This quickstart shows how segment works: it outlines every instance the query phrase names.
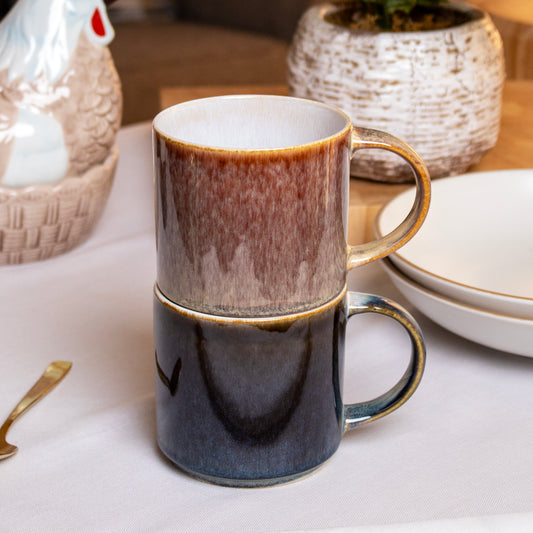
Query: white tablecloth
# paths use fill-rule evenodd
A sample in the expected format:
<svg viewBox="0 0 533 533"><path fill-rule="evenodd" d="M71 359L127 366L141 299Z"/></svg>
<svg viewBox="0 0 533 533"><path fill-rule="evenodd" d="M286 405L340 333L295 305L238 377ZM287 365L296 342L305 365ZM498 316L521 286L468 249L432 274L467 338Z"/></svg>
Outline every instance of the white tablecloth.
<svg viewBox="0 0 533 533"><path fill-rule="evenodd" d="M119 131L120 161L112 193L102 219L88 241L70 253L44 262L0 268L0 416L2 420L53 359L72 360L73 368L63 382L11 428L7 439L20 447L17 455L0 463L0 532L122 531L285 531L347 528L351 531L531 531L533 527L533 361L479 346L455 336L430 322L403 300L377 263L350 273L350 288L385 295L405 304L419 320L429 349L422 385L408 403L390 416L346 434L337 453L314 475L289 485L264 489L230 489L199 482L184 475L160 455L155 441L154 372L152 338L152 289L155 273L150 125L140 124ZM363 400L382 392L400 376L407 363L409 344L400 326L383 317L364 315L350 321L347 339L345 401Z"/></svg>

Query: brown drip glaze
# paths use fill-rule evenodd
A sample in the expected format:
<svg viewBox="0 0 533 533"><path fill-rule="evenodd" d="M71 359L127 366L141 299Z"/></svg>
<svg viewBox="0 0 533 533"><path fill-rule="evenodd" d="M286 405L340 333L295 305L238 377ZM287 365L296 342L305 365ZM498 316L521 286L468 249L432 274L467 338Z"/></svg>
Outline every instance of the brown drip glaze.
<svg viewBox="0 0 533 533"><path fill-rule="evenodd" d="M255 316L292 313L322 304L341 291L346 279L346 230L350 137L349 129L345 129L337 136L311 144L288 149L243 151L209 149L180 143L154 132L156 188L156 221L158 260L158 283L163 293L176 303L203 312L233 316Z"/></svg>

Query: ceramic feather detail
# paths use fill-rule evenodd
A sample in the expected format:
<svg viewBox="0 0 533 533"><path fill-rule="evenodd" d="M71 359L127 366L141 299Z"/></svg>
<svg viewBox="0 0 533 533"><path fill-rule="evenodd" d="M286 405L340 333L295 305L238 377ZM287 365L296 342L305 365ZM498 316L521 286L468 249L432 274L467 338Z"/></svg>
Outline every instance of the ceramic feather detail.
<svg viewBox="0 0 533 533"><path fill-rule="evenodd" d="M107 46L114 36L104 2L100 0L19 0L0 24L0 265L21 263L49 258L67 252L87 238L101 215L110 192L118 159L118 150L115 140L122 116L122 95L120 81Z"/></svg>
<svg viewBox="0 0 533 533"><path fill-rule="evenodd" d="M114 33L101 0L80 0L75 3L64 0L19 0L0 25L0 185L10 187L55 183L67 177L79 176L95 165L103 163L111 151L121 118L122 98L119 78L106 45L112 40Z"/></svg>

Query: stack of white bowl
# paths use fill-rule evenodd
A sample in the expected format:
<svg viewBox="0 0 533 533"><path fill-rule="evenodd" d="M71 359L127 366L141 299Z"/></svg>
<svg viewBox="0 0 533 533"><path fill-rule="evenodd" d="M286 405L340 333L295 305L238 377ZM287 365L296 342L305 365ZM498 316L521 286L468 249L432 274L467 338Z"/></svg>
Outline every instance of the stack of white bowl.
<svg viewBox="0 0 533 533"><path fill-rule="evenodd" d="M385 269L400 292L427 317L454 333L473 341L495 349L526 356L533 357L533 169L473 173L435 180L432 185L432 199L428 216L421 229L410 242L383 262ZM394 199L381 210L376 221L376 233L380 236L386 234L404 218L412 204L413 190L408 190Z"/></svg>

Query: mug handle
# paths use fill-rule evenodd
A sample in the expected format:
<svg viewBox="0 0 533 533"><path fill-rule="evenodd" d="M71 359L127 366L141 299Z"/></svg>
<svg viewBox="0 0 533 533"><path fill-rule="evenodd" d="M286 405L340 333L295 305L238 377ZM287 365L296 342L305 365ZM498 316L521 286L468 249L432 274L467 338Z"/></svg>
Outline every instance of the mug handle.
<svg viewBox="0 0 533 533"><path fill-rule="evenodd" d="M395 153L400 156L412 167L415 176L416 192L414 203L409 213L399 226L386 235L377 240L367 243L352 246L348 244L348 270L384 257L407 243L416 233L422 224L427 214L429 207L431 186L429 172L425 164L418 154L405 142L390 134L372 129L353 127L352 132L351 160L356 151L362 149L383 149Z"/></svg>
<svg viewBox="0 0 533 533"><path fill-rule="evenodd" d="M415 391L421 380L425 364L426 350L424 342L419 326L411 315L398 304L388 299L374 295L361 293L347 292L347 319L355 315L368 312L374 312L388 316L399 322L406 329L412 344L412 352L408 368L397 384L384 394L372 400L354 404L348 404L343 406L344 418L344 432L348 431L356 427L386 416L406 402Z"/></svg>

